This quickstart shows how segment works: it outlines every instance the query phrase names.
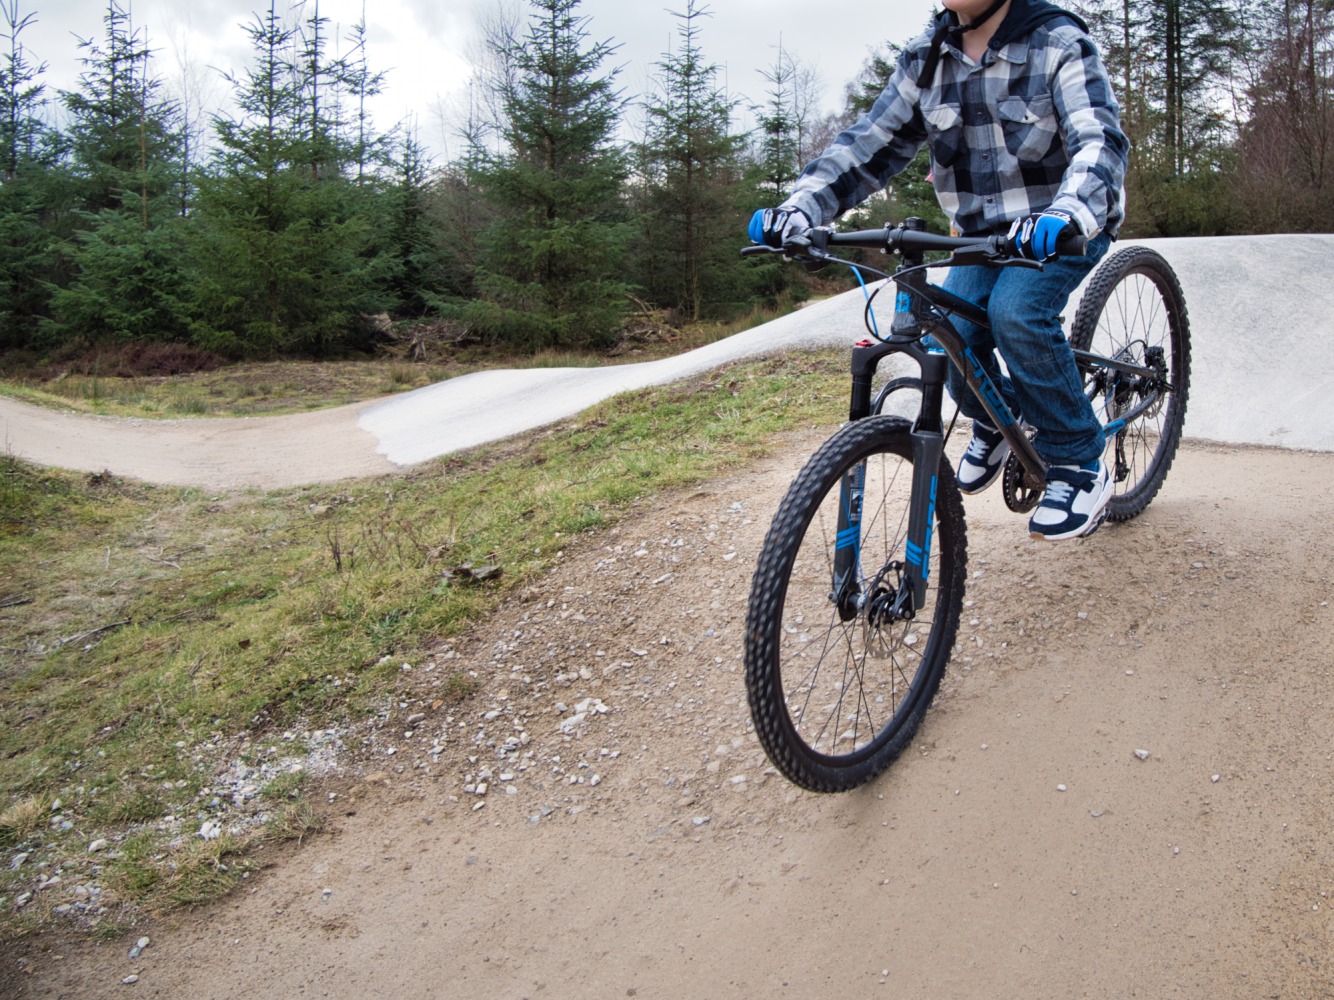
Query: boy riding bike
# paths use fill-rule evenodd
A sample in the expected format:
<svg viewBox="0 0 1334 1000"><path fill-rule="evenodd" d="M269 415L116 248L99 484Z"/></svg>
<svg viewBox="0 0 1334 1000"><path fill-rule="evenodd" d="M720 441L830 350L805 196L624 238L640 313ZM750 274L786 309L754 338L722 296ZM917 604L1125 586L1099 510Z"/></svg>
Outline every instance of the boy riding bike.
<svg viewBox="0 0 1334 1000"><path fill-rule="evenodd" d="M756 212L747 231L753 242L778 247L813 226L826 224L871 196L908 165L924 141L928 145L936 194L955 231L965 236L1007 233L1019 254L1045 263L1043 268L953 268L944 287L986 308L991 330L955 318L972 359L1001 390L1006 405L1036 431L1033 445L1048 465L1046 489L1028 525L1033 538L1078 538L1096 528L1115 484L1102 459L1105 442L1102 427L1087 398L1059 316L1070 294L1105 254L1123 219L1123 185L1128 147L1107 73L1081 19L1042 0L946 0L930 31L909 43L875 106L805 168L782 207ZM973 420L973 434L956 473L963 493L979 493L1000 478L1010 448L952 367L947 384L963 415ZM1054 259L1054 250L1063 231L1073 228L1089 239L1086 257ZM1002 378L996 350L1010 375Z"/></svg>

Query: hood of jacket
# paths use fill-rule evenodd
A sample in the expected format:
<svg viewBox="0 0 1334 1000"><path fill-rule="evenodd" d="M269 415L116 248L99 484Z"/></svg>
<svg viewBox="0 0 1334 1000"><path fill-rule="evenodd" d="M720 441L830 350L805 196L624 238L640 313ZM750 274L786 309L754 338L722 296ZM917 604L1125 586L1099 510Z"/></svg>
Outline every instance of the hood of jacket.
<svg viewBox="0 0 1334 1000"><path fill-rule="evenodd" d="M990 42L991 47L998 49L1012 41L1026 37L1039 27L1053 20L1066 19L1072 22L1087 34L1088 26L1082 18L1045 0L1012 0L1011 8Z"/></svg>
<svg viewBox="0 0 1334 1000"><path fill-rule="evenodd" d="M999 48L1016 39L1025 37L1038 27L1050 21L1065 18L1087 33L1089 27L1082 18L1045 0L1012 0L1011 7L990 43L992 48ZM933 27L953 32L959 27L959 19L953 11L943 10L936 15Z"/></svg>
<svg viewBox="0 0 1334 1000"><path fill-rule="evenodd" d="M1037 28L1051 21L1065 19L1087 33L1088 26L1080 17L1044 0L1012 0L1010 9L989 44L991 49L998 49L1012 41L1026 37ZM948 36L959 46L962 33L957 13L943 8L932 20L928 49L916 80L917 85L924 88L930 86L935 76L939 61L941 45Z"/></svg>

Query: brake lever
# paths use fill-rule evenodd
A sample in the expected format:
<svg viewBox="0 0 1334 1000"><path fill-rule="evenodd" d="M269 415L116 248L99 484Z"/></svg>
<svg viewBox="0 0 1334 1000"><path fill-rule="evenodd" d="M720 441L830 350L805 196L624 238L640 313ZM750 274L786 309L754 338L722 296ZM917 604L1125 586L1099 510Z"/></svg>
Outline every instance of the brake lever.
<svg viewBox="0 0 1334 1000"><path fill-rule="evenodd" d="M984 265L990 267L1020 267L1039 270L1044 270L1043 262L1025 258L1007 255L987 241L955 250L946 260L941 262L939 266L963 266Z"/></svg>
<svg viewBox="0 0 1334 1000"><path fill-rule="evenodd" d="M788 259L805 263L817 262L822 266L829 255L816 248L808 238L799 236L789 240L780 247L773 247L763 244L753 244L740 250L741 256L751 256L759 254L780 254Z"/></svg>
<svg viewBox="0 0 1334 1000"><path fill-rule="evenodd" d="M1038 270L1040 271L1044 270L1044 262L1025 258L1011 257L998 262L998 266L1008 266L1019 267Z"/></svg>

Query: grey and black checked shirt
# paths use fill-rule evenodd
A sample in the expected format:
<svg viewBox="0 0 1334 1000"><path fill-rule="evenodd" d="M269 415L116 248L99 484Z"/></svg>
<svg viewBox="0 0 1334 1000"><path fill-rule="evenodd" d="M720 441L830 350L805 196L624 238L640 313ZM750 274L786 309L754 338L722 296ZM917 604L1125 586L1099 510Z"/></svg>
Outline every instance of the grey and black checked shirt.
<svg viewBox="0 0 1334 1000"><path fill-rule="evenodd" d="M1114 237L1124 214L1123 184L1129 143L1120 129L1116 101L1103 64L1088 36L1066 17L1045 24L995 50L988 48L979 66L946 40L932 84L923 90L916 83L931 44L929 32L908 44L888 85L871 110L806 167L783 206L801 209L817 225L828 223L884 187L891 177L905 168L925 140L930 148L934 184L941 206L960 235L978 235L1006 231L1015 219L1053 209L1069 214L1088 238L1106 229Z"/></svg>

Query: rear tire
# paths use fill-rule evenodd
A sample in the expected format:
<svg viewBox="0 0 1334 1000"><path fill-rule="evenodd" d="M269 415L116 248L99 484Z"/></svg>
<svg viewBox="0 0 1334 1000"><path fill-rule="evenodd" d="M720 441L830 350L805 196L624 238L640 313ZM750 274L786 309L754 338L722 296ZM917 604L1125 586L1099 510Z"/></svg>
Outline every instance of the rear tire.
<svg viewBox="0 0 1334 1000"><path fill-rule="evenodd" d="M1157 494L1172 463L1180 441L1188 397L1190 370L1189 324L1184 298L1177 277L1165 259L1153 250L1140 246L1123 248L1103 262L1094 273L1079 306L1070 337L1073 348L1159 370L1158 386L1105 368L1081 364L1086 394L1105 425L1112 425L1134 407L1150 399L1157 399L1145 412L1108 436L1105 460L1115 478L1115 491L1106 508L1108 521L1125 521L1139 514Z"/></svg>
<svg viewBox="0 0 1334 1000"><path fill-rule="evenodd" d="M907 420L873 415L846 425L816 452L795 479L779 509L762 548L750 595L745 644L745 677L752 716L760 742L776 767L793 782L815 792L834 792L854 788L876 777L908 746L940 684L955 639L965 586L966 534L962 502L952 470L942 454L938 469L925 601L910 621L884 614L904 587L905 541L912 484L912 444ZM858 602L838 602L833 594L834 556L843 476L864 464L865 485L855 582Z"/></svg>

